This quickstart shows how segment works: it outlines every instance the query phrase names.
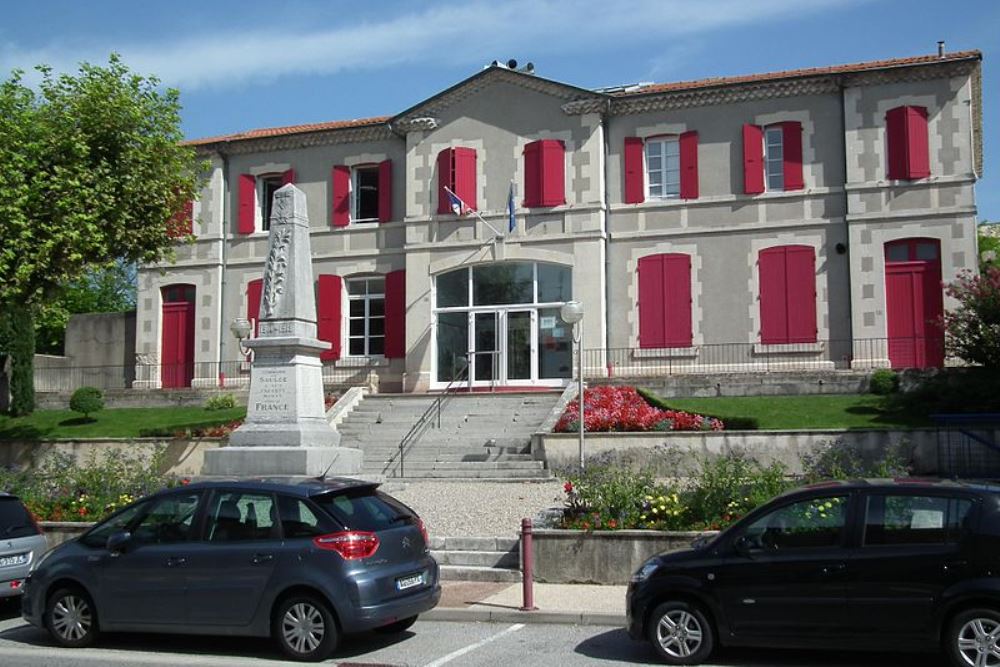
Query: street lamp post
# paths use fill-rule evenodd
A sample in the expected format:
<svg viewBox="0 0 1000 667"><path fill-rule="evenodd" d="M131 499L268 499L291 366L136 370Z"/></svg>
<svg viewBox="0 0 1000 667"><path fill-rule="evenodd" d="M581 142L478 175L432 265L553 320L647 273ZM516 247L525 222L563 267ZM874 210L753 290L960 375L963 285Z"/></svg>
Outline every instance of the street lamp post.
<svg viewBox="0 0 1000 667"><path fill-rule="evenodd" d="M579 464L581 472L585 468L584 445L585 421L584 402L583 358L582 335L582 320L584 316L584 307L579 301L570 301L561 306L560 315L561 319L573 328L573 340L577 353L578 362L577 375L578 382L579 420Z"/></svg>

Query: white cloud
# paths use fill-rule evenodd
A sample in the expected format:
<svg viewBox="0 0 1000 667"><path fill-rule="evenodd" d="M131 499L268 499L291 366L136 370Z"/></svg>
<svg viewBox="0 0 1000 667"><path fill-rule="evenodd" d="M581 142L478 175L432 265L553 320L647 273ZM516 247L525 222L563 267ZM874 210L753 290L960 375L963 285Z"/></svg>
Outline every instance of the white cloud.
<svg viewBox="0 0 1000 667"><path fill-rule="evenodd" d="M75 49L56 44L37 49L24 49L13 43L0 46L0 72L47 62L58 71L73 71L79 61L105 62L109 48L119 52L134 71L156 74L166 83L188 89L234 85L261 78L263 72L272 77L294 74L325 74L390 67L415 62L485 64L485 60L530 51L535 57L554 52L569 54L614 48L618 42L663 44L672 37L686 39L721 29L828 10L854 4L863 0L718 0L635 0L630 2L530 0L510 0L506 2L470 2L454 7L439 6L379 20L329 28L293 29L280 26L238 31L206 26L195 34L171 41L84 45Z"/></svg>

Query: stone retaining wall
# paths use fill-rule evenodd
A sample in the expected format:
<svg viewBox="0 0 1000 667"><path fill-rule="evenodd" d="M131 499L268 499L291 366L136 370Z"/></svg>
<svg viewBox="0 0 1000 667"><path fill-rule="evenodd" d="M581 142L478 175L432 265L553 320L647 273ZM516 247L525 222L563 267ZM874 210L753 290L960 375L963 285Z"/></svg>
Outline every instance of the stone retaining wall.
<svg viewBox="0 0 1000 667"><path fill-rule="evenodd" d="M49 548L53 548L66 541L78 537L95 524L92 522L65 522L43 521L39 525L48 541Z"/></svg>
<svg viewBox="0 0 1000 667"><path fill-rule="evenodd" d="M155 438L108 438L96 439L59 440L39 442L0 442L0 466L36 466L47 457L57 452L71 455L79 464L86 463L91 456L103 457L107 452L115 450L126 450L130 453L139 453L151 457L158 448L164 448L164 472L184 477L196 476L201 474L205 451L220 447L225 440L221 438L177 439Z"/></svg>
<svg viewBox="0 0 1000 667"><path fill-rule="evenodd" d="M634 571L649 558L659 553L689 548L691 542L704 533L698 532L673 532L644 530L596 531L536 529L533 534L534 562L534 581L548 583L626 584Z"/></svg>
<svg viewBox="0 0 1000 667"><path fill-rule="evenodd" d="M867 392L871 373L867 371L810 371L803 372L676 374L651 377L597 378L588 381L592 385L605 384L628 385L648 389L665 398L684 397L751 396L825 394L855 394Z"/></svg>
<svg viewBox="0 0 1000 667"><path fill-rule="evenodd" d="M845 444L858 446L866 459L879 460L890 450L904 451L910 459L913 474L935 474L938 469L938 431L934 429L914 429L910 430L827 430L698 432L588 433L585 438L585 454L589 458L610 452L640 462L655 449L661 447L677 454L677 463L690 462L699 456L724 454L735 451L745 452L762 463L782 462L792 474L802 473L801 456L825 444L839 441ZM553 469L575 466L578 460L578 435L570 433L535 434L532 440L532 452L536 459L543 460Z"/></svg>

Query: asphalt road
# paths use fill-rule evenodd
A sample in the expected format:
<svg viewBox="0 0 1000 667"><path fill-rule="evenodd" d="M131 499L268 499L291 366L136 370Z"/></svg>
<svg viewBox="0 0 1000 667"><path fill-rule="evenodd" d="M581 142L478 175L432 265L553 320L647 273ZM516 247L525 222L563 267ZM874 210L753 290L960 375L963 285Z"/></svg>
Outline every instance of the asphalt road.
<svg viewBox="0 0 1000 667"><path fill-rule="evenodd" d="M344 639L336 657L323 664L347 667L364 665L383 667L407 666L422 667L494 667L498 665L560 667L610 665L658 665L653 650L644 643L631 641L623 630L615 627L532 624L509 624L418 622L407 632L395 637L368 634ZM60 649L51 644L46 634L20 621L17 604L0 603L0 665L7 667L37 666L54 667L87 667L119 665L189 667L238 665L251 667L295 664L280 660L280 656L268 640L237 638L183 637L163 635L104 635L96 648L80 650ZM942 667L943 657L855 653L825 653L796 651L726 650L713 658L713 667L917 667Z"/></svg>

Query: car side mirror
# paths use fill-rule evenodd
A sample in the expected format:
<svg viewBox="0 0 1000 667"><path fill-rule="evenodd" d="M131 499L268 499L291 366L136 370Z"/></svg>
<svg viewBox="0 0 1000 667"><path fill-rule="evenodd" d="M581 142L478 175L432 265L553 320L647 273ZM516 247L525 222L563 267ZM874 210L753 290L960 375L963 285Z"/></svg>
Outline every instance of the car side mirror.
<svg viewBox="0 0 1000 667"><path fill-rule="evenodd" d="M749 558L751 557L752 541L750 537L744 534L738 537L733 543L733 547L737 554L744 557Z"/></svg>
<svg viewBox="0 0 1000 667"><path fill-rule="evenodd" d="M113 556L117 556L125 551L130 543L132 538L131 533L124 531L120 531L110 535L107 541L106 546L108 550Z"/></svg>

